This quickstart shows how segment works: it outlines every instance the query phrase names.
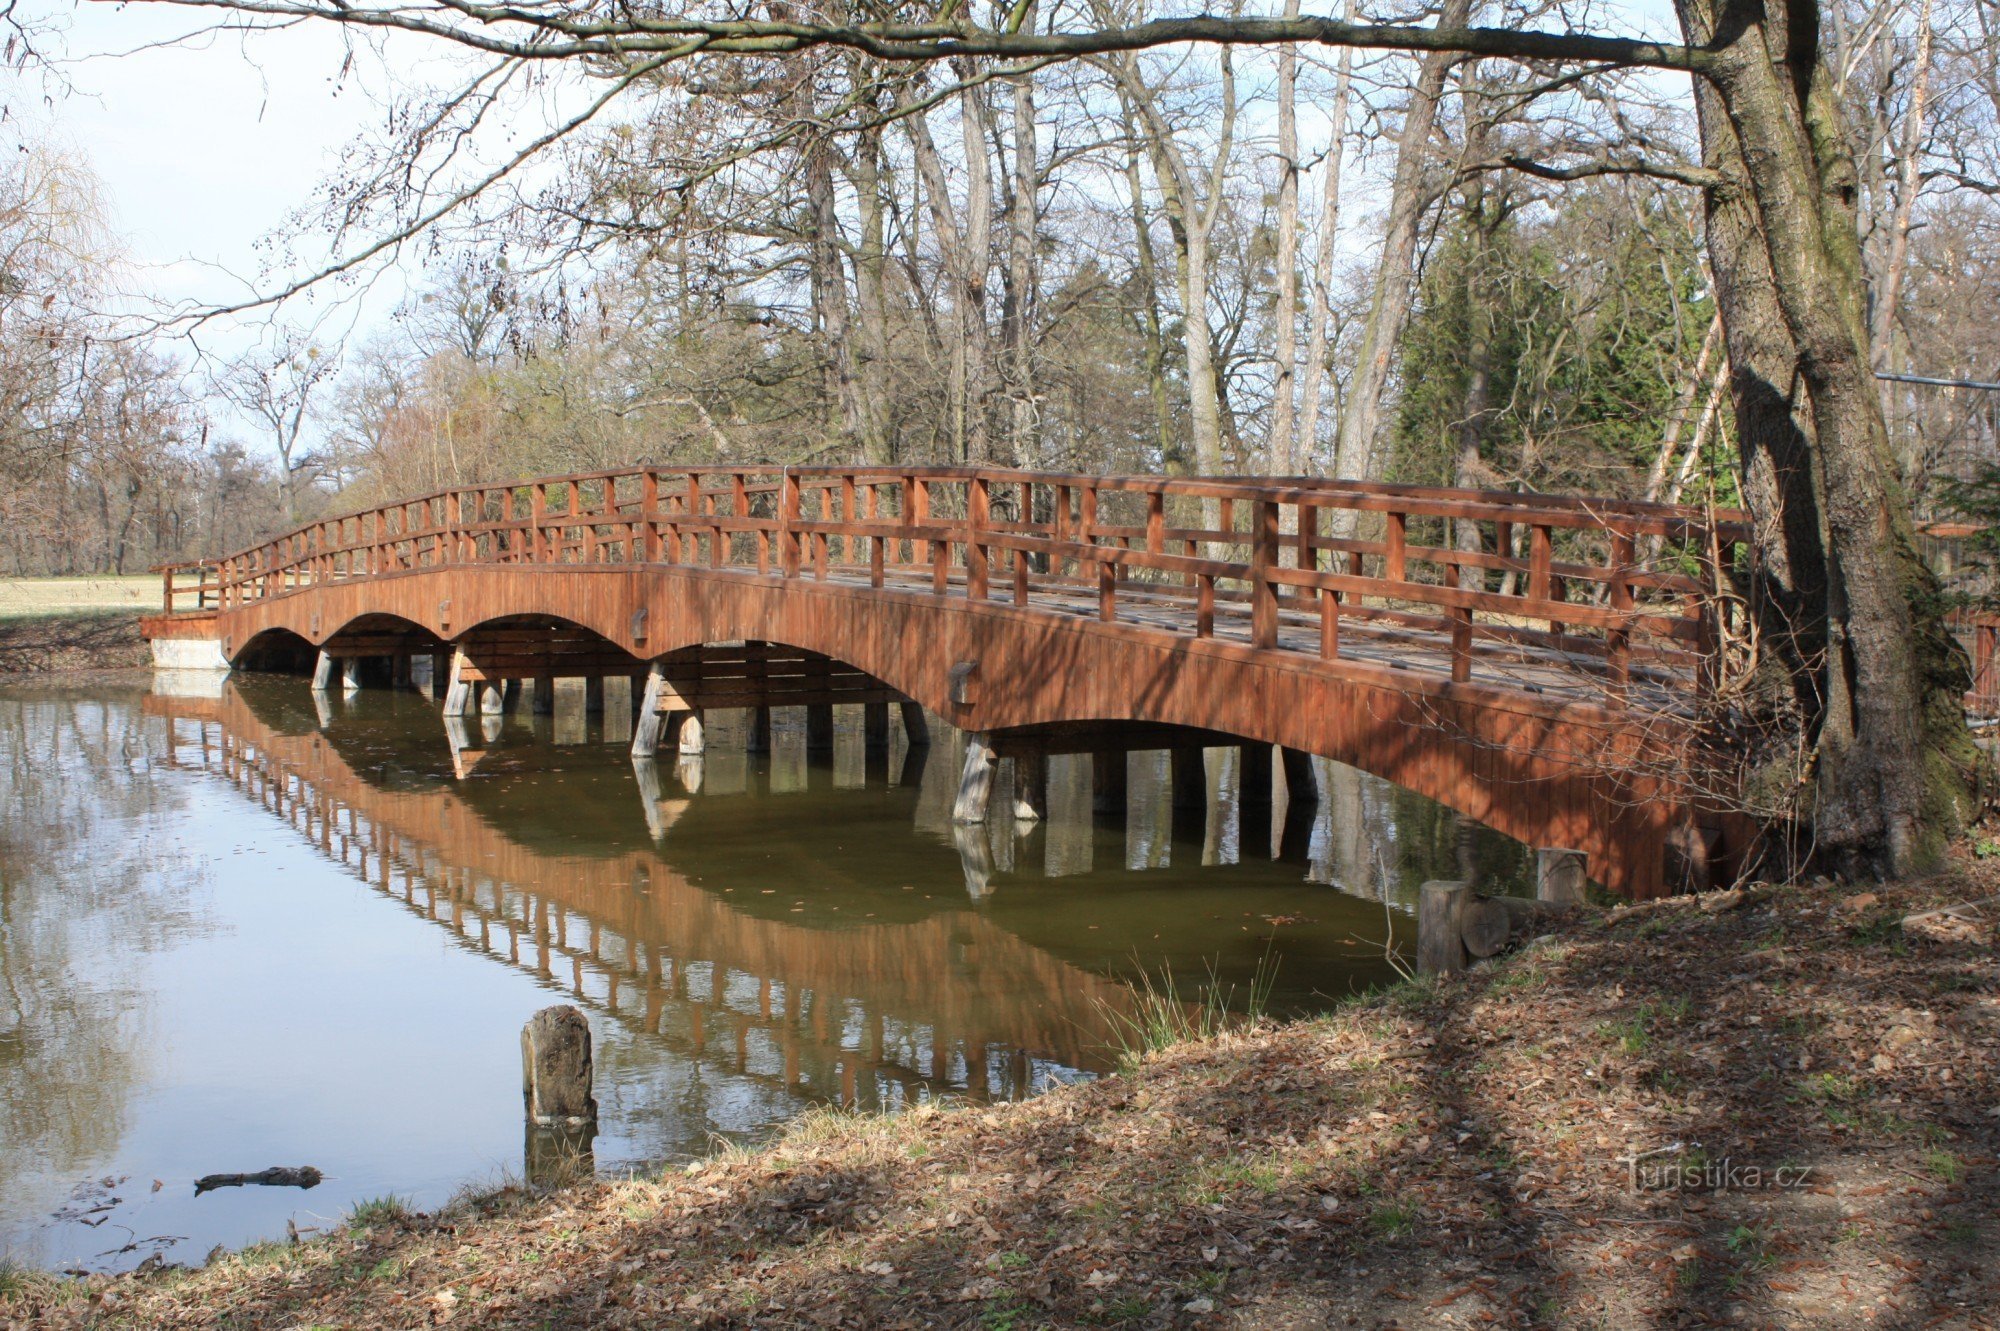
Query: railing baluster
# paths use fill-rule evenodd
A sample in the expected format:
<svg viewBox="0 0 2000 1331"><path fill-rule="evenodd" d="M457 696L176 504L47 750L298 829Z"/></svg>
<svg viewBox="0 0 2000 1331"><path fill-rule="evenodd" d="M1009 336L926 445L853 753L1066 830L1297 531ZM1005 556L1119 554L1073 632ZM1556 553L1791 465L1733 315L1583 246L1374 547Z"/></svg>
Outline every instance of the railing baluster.
<svg viewBox="0 0 2000 1331"><path fill-rule="evenodd" d="M1278 542L1278 504L1267 499L1254 502L1250 570L1252 617L1251 641L1255 648L1268 648L1276 646L1278 630L1278 609L1276 587L1271 576L1275 565Z"/></svg>
<svg viewBox="0 0 2000 1331"><path fill-rule="evenodd" d="M988 598L988 553L984 541L990 518L990 493L987 480L981 476L968 481L965 528L965 562L968 600L982 601Z"/></svg>

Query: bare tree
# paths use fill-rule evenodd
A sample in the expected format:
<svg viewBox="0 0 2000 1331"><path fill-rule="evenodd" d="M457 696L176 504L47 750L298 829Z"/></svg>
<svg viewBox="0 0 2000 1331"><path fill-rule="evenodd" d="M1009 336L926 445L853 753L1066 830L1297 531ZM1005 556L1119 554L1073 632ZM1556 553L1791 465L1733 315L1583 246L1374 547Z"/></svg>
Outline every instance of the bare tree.
<svg viewBox="0 0 2000 1331"><path fill-rule="evenodd" d="M292 326L274 326L270 343L236 358L215 377L214 390L258 427L277 457L282 504L286 519L296 522L301 514L301 487L310 485L326 460L307 443L306 429L315 408L315 398L338 369L338 360L315 344L308 333Z"/></svg>

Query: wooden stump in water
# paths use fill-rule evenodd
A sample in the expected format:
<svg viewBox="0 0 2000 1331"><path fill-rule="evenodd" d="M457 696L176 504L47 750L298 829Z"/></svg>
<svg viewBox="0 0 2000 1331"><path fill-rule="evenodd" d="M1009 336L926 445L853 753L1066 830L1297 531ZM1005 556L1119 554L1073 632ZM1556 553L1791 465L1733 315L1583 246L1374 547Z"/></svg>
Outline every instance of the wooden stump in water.
<svg viewBox="0 0 2000 1331"><path fill-rule="evenodd" d="M556 1005L537 1012L522 1029L524 1093L529 1121L544 1126L595 1122L597 1109L592 1093L593 1072L592 1037L585 1016L573 1005Z"/></svg>

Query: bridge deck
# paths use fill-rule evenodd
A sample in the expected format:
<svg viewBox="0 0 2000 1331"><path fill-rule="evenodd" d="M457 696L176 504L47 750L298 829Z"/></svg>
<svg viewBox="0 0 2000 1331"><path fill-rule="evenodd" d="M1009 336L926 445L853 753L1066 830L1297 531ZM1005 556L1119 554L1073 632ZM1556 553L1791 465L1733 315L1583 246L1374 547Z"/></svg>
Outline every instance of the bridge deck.
<svg viewBox="0 0 2000 1331"><path fill-rule="evenodd" d="M978 469L647 468L448 489L313 523L215 562L164 568L166 615L148 624L152 637L208 637L234 657L262 635L285 631L334 656L454 649L470 679L551 674L520 624L565 619L583 633L569 673L618 674L696 643L776 639L845 663L969 729L1016 730L1090 720L1156 723L1244 736L1337 758L1408 786L1533 844L1588 851L1599 880L1640 895L1660 890L1660 850L1702 803L1690 738L1730 642L1741 641L1741 602L1728 591L1750 531L1739 513L1622 501L1320 481L1108 477ZM958 670L963 664L991 682L960 695Z"/></svg>

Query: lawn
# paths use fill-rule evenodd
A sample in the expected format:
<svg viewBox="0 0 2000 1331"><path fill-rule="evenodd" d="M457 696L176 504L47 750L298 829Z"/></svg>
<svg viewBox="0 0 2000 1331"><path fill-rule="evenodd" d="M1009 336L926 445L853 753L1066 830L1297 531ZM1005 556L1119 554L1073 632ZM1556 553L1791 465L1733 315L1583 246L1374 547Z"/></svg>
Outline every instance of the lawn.
<svg viewBox="0 0 2000 1331"><path fill-rule="evenodd" d="M157 575L146 574L125 576L28 578L0 578L0 620L93 612L157 610L160 606L161 582Z"/></svg>

